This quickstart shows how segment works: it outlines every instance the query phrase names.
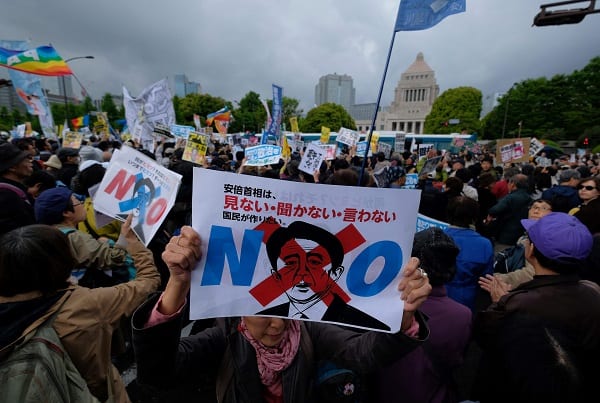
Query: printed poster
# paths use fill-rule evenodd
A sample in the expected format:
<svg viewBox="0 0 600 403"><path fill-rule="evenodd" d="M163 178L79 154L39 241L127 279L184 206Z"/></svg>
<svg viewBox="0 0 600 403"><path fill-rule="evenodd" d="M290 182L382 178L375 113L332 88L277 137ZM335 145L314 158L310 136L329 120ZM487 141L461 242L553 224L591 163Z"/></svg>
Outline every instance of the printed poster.
<svg viewBox="0 0 600 403"><path fill-rule="evenodd" d="M69 131L64 134L62 146L63 147L78 149L81 147L83 137L82 133Z"/></svg>
<svg viewBox="0 0 600 403"><path fill-rule="evenodd" d="M325 160L333 160L336 158L336 154L337 146L334 144L326 144L320 146L324 151L325 149Z"/></svg>
<svg viewBox="0 0 600 403"><path fill-rule="evenodd" d="M498 139L496 143L496 160L505 163L509 163L528 162L530 153L530 138L514 138L512 139Z"/></svg>
<svg viewBox="0 0 600 403"><path fill-rule="evenodd" d="M202 257L192 275L190 319L250 315L274 316L341 324L360 328L396 332L400 328L403 306L397 287L402 266L409 259L415 230L420 191L396 189L365 188L290 182L195 168L192 224L202 239Z"/></svg>
<svg viewBox="0 0 600 403"><path fill-rule="evenodd" d="M190 132L182 155L182 159L196 164L202 164L207 151L209 140L209 136L207 135L195 132Z"/></svg>
<svg viewBox="0 0 600 403"><path fill-rule="evenodd" d="M299 170L307 173L312 176L316 170L319 170L321 164L325 158L327 152L321 147L323 146L313 143L309 143L305 150L303 155L299 166Z"/></svg>
<svg viewBox="0 0 600 403"><path fill-rule="evenodd" d="M330 128L323 126L321 128L320 144L329 144L330 134L331 133Z"/></svg>
<svg viewBox="0 0 600 403"><path fill-rule="evenodd" d="M256 146L250 147L245 148L245 157L247 160L245 164L247 166L264 166L278 163L281 157L282 151L281 147L279 146L267 144L261 144Z"/></svg>
<svg viewBox="0 0 600 403"><path fill-rule="evenodd" d="M133 213L132 228L142 243L147 246L173 206L181 180L180 175L162 166L152 159L128 146L124 146L119 150L115 150L107 170L93 200L94 206L99 212L120 220L125 220L129 213Z"/></svg>
<svg viewBox="0 0 600 403"><path fill-rule="evenodd" d="M336 141L347 145L351 147L355 145L359 140L360 136L361 135L357 132L343 127L339 129L336 139Z"/></svg>

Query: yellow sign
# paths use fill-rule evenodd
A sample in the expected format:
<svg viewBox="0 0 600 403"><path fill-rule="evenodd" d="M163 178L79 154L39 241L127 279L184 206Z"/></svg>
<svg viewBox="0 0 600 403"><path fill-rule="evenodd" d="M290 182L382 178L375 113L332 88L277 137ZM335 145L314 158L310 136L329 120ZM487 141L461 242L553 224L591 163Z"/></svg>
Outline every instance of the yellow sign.
<svg viewBox="0 0 600 403"><path fill-rule="evenodd" d="M282 152L281 154L283 159L289 158L291 154L291 150L288 143L287 136L284 134L282 134L281 137L281 142Z"/></svg>
<svg viewBox="0 0 600 403"><path fill-rule="evenodd" d="M187 141L182 157L182 159L190 162L198 164L202 164L207 151L208 142L209 138L207 135L195 132L190 132Z"/></svg>
<svg viewBox="0 0 600 403"><path fill-rule="evenodd" d="M295 133L299 133L298 121L297 117L291 117L290 119L291 131Z"/></svg>
<svg viewBox="0 0 600 403"><path fill-rule="evenodd" d="M70 148L79 149L81 146L83 137L81 133L77 132L73 132L69 131L64 134L64 138L63 140L62 147L66 147Z"/></svg>
<svg viewBox="0 0 600 403"><path fill-rule="evenodd" d="M321 132L320 143L322 144L326 144L329 142L330 134L330 128L322 126L321 128Z"/></svg>
<svg viewBox="0 0 600 403"><path fill-rule="evenodd" d="M377 151L377 147L379 139L379 135L377 132L373 132L372 134L371 141L370 146L371 144L371 149L372 153L376 153Z"/></svg>

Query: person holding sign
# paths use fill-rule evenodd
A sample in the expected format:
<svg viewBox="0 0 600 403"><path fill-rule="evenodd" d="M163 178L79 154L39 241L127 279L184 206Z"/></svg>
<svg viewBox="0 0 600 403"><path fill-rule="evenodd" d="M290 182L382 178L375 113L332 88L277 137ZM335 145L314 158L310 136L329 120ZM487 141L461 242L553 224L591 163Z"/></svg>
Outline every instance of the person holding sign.
<svg viewBox="0 0 600 403"><path fill-rule="evenodd" d="M312 401L314 397L312 380L316 377L314 363L324 359L332 359L361 373L369 372L401 357L420 345L428 336L429 331L418 309L432 290L426 273L419 268L419 259L413 258L404 266L398 286L399 296L404 302L401 331L393 334L372 331L359 333L333 325L269 317L248 316L232 319L229 326L215 326L195 335L179 340L183 310L191 284L191 271L200 257L200 237L192 228L184 226L180 236L172 237L162 256L170 271L170 279L162 295L148 300L135 313L132 321L134 332L133 338L138 370L138 384L155 386L172 386L176 381L191 387L197 386L207 376L216 375L217 400L221 402L265 402Z"/></svg>

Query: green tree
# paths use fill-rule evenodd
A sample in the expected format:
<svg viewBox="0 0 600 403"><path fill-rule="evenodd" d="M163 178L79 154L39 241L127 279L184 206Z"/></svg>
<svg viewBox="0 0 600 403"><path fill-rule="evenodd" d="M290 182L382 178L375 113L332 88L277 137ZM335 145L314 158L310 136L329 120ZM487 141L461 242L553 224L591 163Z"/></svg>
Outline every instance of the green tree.
<svg viewBox="0 0 600 403"><path fill-rule="evenodd" d="M119 118L119 112L117 107L114 102L112 95L110 93L106 93L101 100L101 108L102 112L106 112L108 116L109 121L115 120Z"/></svg>
<svg viewBox="0 0 600 403"><path fill-rule="evenodd" d="M238 105L239 107L233 111L234 119L230 127L230 132L244 132L248 130L253 133L260 132L264 126L266 121L266 113L260 99L260 95L255 92L250 91L239 101Z"/></svg>
<svg viewBox="0 0 600 403"><path fill-rule="evenodd" d="M514 84L508 92L499 100L499 104L483 120L483 132L485 138L515 137L519 134L524 137L533 136L540 138L551 138L557 140L575 140L581 138L585 130L600 125L600 57L595 57L580 71L575 71L569 75L556 75L550 79L544 78L529 79Z"/></svg>
<svg viewBox="0 0 600 403"><path fill-rule="evenodd" d="M89 96L86 96L83 102L80 106L82 113L82 115L88 114L92 111L93 111L97 110L92 100Z"/></svg>
<svg viewBox="0 0 600 403"><path fill-rule="evenodd" d="M482 96L481 91L472 87L458 87L444 92L436 99L429 114L425 120L424 132L431 133L447 134L466 130L471 133L480 131L480 121L479 117L481 113ZM451 119L459 119L458 127L450 123Z"/></svg>
<svg viewBox="0 0 600 403"><path fill-rule="evenodd" d="M344 127L352 130L356 130L356 125L354 120L348 113L343 106L333 103L325 103L308 111L306 118L302 119L299 119L299 127L302 132L307 133L320 133L322 126L328 127L332 131L337 131L342 127Z"/></svg>
<svg viewBox="0 0 600 403"><path fill-rule="evenodd" d="M201 121L206 118L207 115L220 109L227 105L231 110L232 108L231 103L220 97L215 97L208 94L189 94L178 101L178 107L176 111L176 115L179 114L181 120L177 123L194 126L193 119L193 114L199 114L201 117Z"/></svg>
<svg viewBox="0 0 600 403"><path fill-rule="evenodd" d="M11 130L14 125L12 119L12 118L8 110L4 105L0 109L0 130L5 131L7 131Z"/></svg>

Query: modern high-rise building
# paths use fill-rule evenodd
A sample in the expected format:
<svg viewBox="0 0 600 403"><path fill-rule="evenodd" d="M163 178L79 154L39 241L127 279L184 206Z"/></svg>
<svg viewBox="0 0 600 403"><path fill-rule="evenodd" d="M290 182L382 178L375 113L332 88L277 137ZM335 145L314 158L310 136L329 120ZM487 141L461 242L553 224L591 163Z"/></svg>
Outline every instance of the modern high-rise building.
<svg viewBox="0 0 600 403"><path fill-rule="evenodd" d="M189 94L197 94L201 93L201 85L195 82L189 81L185 74L178 74L174 76L175 91L175 95L179 97L184 97Z"/></svg>
<svg viewBox="0 0 600 403"><path fill-rule="evenodd" d="M353 86L353 80L351 76L334 73L323 76L319 79L319 83L315 86L315 103L317 106L325 103L335 103L341 105L349 112L355 101L355 89Z"/></svg>

